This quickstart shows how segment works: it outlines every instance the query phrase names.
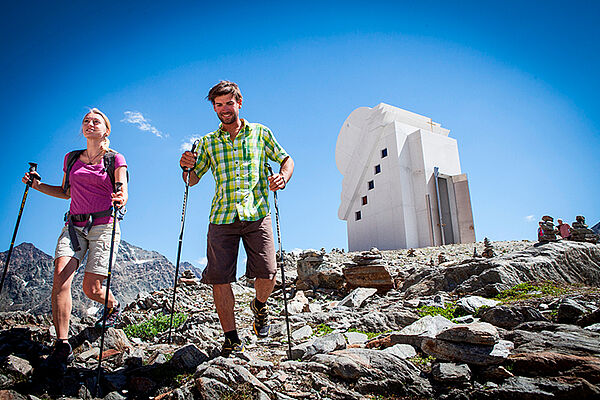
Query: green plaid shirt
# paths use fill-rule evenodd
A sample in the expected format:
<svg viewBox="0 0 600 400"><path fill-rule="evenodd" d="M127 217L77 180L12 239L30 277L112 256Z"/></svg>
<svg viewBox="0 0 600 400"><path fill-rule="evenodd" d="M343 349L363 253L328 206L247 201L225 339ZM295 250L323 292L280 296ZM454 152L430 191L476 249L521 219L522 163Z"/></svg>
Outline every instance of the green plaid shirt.
<svg viewBox="0 0 600 400"><path fill-rule="evenodd" d="M242 121L244 124L232 143L229 133L221 129L221 124L219 129L202 137L198 151L198 157L194 171L200 179L210 168L215 179L216 189L211 208L210 222L216 224L226 224L234 222L236 217L243 221L255 221L268 215L269 211L269 204L268 171L263 164L269 160L273 160L280 164L289 156L279 144L271 131L261 124Z"/></svg>

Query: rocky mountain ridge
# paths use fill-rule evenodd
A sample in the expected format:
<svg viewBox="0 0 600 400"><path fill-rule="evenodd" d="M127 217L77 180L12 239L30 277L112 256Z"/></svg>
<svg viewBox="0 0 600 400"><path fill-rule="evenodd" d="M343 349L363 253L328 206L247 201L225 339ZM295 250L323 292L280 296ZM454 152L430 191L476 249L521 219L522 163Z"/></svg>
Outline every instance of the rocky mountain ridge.
<svg viewBox="0 0 600 400"><path fill-rule="evenodd" d="M75 360L59 379L42 374L52 338L49 320L23 312L0 313L0 395L31 399L43 396L53 398L158 399L359 399L386 400L409 399L600 399L600 246L586 243L560 242L535 246L530 242L494 242L495 258L472 257L482 251L482 244L447 246L414 250L413 256L408 250L351 253L308 250L298 254L285 254L284 263L290 298L288 306L293 349L288 358L281 280L271 298L272 331L269 339L257 339L252 332L252 315L248 306L254 295L251 281L242 278L235 285L237 326L247 351L231 358L218 357L222 334L212 299L211 288L190 277L181 280L176 310L188 318L173 331L173 343L167 343L167 332L140 337L126 336L132 326L153 320L170 311L171 288L139 296L124 309L122 324L107 331L100 393L94 392L99 332L91 327L91 318L73 318L71 342L75 349ZM472 294L481 291L498 293L490 298Z"/></svg>
<svg viewBox="0 0 600 400"><path fill-rule="evenodd" d="M34 315L50 313L50 298L53 276L53 257L36 248L33 244L24 242L14 248L12 254L3 292L0 298L0 311L26 311ZM158 252L145 250L122 240L113 267L111 282L111 288L121 303L126 304L131 302L141 293L149 293L172 286L174 277L175 267L168 259ZM73 314L81 317L97 308L97 304L86 297L81 289L85 263L85 259L76 273L72 286L73 300ZM179 270L192 269L197 276L200 272L189 263L182 262ZM6 251L0 254L0 262L4 265Z"/></svg>

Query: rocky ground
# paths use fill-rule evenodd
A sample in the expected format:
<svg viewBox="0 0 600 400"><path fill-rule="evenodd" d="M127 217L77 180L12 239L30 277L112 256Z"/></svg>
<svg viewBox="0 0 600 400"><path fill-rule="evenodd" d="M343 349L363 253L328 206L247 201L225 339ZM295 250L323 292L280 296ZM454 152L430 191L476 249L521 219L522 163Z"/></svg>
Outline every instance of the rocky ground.
<svg viewBox="0 0 600 400"><path fill-rule="evenodd" d="M96 382L100 332L93 328L93 319L72 317L72 340L76 359L65 372L48 369L45 362L54 334L49 318L21 312L0 313L0 398L26 398L286 399L600 399L600 246L585 243L561 242L537 246L527 241L493 242L494 258L472 257L483 252L483 243L416 249L413 256L409 250L350 253L309 250L285 256L289 319L293 343L289 355L281 281L269 302L273 317L271 338L258 340L251 332L252 315L248 306L254 295L251 282L244 279L235 284L237 325L247 349L243 354L226 359L218 356L222 335L209 288L191 277L182 279L177 294L177 311L187 319L173 331L170 345L167 332L154 333L148 328L137 328L138 337L132 337L132 327L169 313L172 294L171 289L140 296L125 308L120 326L107 330L102 376L98 392Z"/></svg>

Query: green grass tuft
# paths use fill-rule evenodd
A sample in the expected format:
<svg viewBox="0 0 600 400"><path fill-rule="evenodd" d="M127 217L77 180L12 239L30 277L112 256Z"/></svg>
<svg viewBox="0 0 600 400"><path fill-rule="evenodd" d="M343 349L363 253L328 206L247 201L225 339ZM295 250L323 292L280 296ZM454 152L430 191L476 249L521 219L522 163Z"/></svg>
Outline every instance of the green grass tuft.
<svg viewBox="0 0 600 400"><path fill-rule="evenodd" d="M153 339L157 334L164 332L169 329L170 315L163 314L159 314L142 323L129 325L124 328L124 331L128 338L136 337L145 340ZM173 329L177 328L187 320L188 316L182 313L175 313L173 316Z"/></svg>

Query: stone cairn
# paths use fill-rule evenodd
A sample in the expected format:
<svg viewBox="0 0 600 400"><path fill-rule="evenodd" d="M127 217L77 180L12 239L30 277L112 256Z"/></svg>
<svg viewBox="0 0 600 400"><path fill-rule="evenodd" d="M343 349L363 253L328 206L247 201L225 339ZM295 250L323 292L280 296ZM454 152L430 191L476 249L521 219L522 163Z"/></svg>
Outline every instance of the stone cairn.
<svg viewBox="0 0 600 400"><path fill-rule="evenodd" d="M495 255L491 241L486 237L484 239L484 249L482 253L482 257L489 258L491 258L495 256Z"/></svg>
<svg viewBox="0 0 600 400"><path fill-rule="evenodd" d="M555 228L552 217L547 215L542 217L542 222L541 226L543 234L540 240L540 243L552 242L556 242L558 240L557 237L558 230Z"/></svg>
<svg viewBox="0 0 600 400"><path fill-rule="evenodd" d="M585 222L585 217L580 215L576 217L576 221L572 223L571 230L571 235L570 240L581 242L586 242L595 244L598 243L600 237L591 230Z"/></svg>
<svg viewBox="0 0 600 400"><path fill-rule="evenodd" d="M408 251L407 256L410 257L414 257L416 256L415 251L413 248L410 248Z"/></svg>
<svg viewBox="0 0 600 400"><path fill-rule="evenodd" d="M375 288L382 292L394 288L394 281L383 257L381 252L376 248L372 248L371 250L362 252L354 256L351 263L344 263L343 274L347 283L350 288L361 287Z"/></svg>

